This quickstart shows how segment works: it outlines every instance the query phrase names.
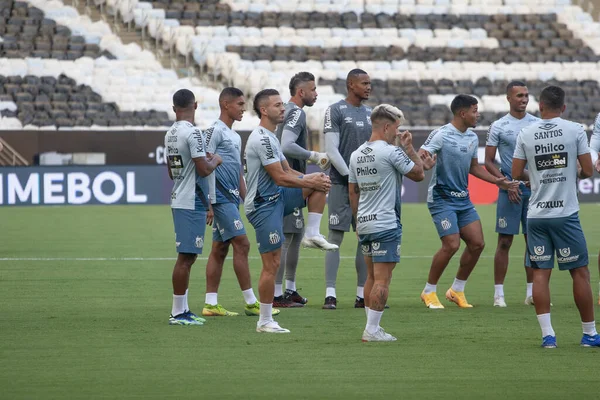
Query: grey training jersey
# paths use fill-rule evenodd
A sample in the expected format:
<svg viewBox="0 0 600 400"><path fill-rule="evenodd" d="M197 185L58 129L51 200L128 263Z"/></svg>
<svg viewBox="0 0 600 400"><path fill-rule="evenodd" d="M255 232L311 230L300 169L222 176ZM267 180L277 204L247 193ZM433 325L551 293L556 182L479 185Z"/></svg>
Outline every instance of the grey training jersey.
<svg viewBox="0 0 600 400"><path fill-rule="evenodd" d="M247 193L244 204L245 213L249 214L259 208L276 202L280 194L279 188L267 172L264 167L276 162L284 161L285 157L281 151L278 140L272 132L265 128L259 126L250 135L247 141L245 152L245 156L247 172Z"/></svg>
<svg viewBox="0 0 600 400"><path fill-rule="evenodd" d="M511 172L512 166L512 160L514 153L517 137L520 131L527 126L540 121L540 119L528 113L521 119L517 119L509 113L508 114L494 122L490 125L487 136L486 145L497 147L501 162L500 170L507 179L512 180Z"/></svg>
<svg viewBox="0 0 600 400"><path fill-rule="evenodd" d="M306 121L306 115L302 108L299 107L291 101L286 104L285 108L284 121L277 126L276 135L277 139L281 142L283 131L291 131L296 138L295 143L304 149L307 149L307 143L308 131ZM306 160L302 160L294 158L287 157L290 167L295 170L302 173L306 173Z"/></svg>
<svg viewBox="0 0 600 400"><path fill-rule="evenodd" d="M211 198L212 204L232 203L237 206L240 203L239 190L241 170L241 137L221 120L217 120L212 126L205 130L204 135L207 153L218 154L223 160L222 164L218 166L214 172L215 176L215 199Z"/></svg>
<svg viewBox="0 0 600 400"><path fill-rule="evenodd" d="M518 137L514 157L528 162L531 187L532 192L529 203L528 218L556 218L568 216L580 210L577 195L577 156L590 152L584 127L580 124L558 118L547 120L542 120L523 129Z"/></svg>
<svg viewBox="0 0 600 400"><path fill-rule="evenodd" d="M596 117L594 123L592 134L590 140L590 148L597 153L600 152L600 112Z"/></svg>
<svg viewBox="0 0 600 400"><path fill-rule="evenodd" d="M371 133L371 108L367 107L363 105L356 107L343 100L327 107L324 120L324 133L338 133L340 138L339 145L339 151L346 164L349 165L350 156L360 145L369 140ZM342 175L331 165L330 174L332 184L343 184Z"/></svg>
<svg viewBox="0 0 600 400"><path fill-rule="evenodd" d="M412 170L414 163L402 149L379 140L374 142L366 142L351 154L349 169L349 182L358 184L360 195L357 216L357 234L365 234L376 233L398 228L400 221L400 201L403 176Z"/></svg>
<svg viewBox="0 0 600 400"><path fill-rule="evenodd" d="M165 148L167 157L167 161L174 183L171 196L171 208L194 210L204 210L208 209L208 187L203 184L205 180L197 175L195 163L192 159L206 156L202 134L200 130L188 121L179 121L174 123L165 136Z"/></svg>

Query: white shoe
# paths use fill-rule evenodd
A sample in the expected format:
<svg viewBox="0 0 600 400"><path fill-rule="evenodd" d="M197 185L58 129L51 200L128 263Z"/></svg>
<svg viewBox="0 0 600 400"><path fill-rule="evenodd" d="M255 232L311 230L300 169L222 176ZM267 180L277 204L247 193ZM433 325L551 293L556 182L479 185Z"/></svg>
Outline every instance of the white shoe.
<svg viewBox="0 0 600 400"><path fill-rule="evenodd" d="M532 296L528 296L528 298L527 296L524 302L525 305L534 305L534 301Z"/></svg>
<svg viewBox="0 0 600 400"><path fill-rule="evenodd" d="M276 321L272 320L271 321L261 324L258 321L256 330L257 332L274 333L290 333L290 330L280 327L278 323Z"/></svg>
<svg viewBox="0 0 600 400"><path fill-rule="evenodd" d="M365 329L362 336L362 342L384 342L397 341L397 338L385 332L383 328L379 327L375 333L371 334Z"/></svg>
<svg viewBox="0 0 600 400"><path fill-rule="evenodd" d="M334 251L339 249L339 246L328 242L323 235L319 234L319 235L311 237L304 236L301 243L303 247L308 248L320 249L327 251Z"/></svg>
<svg viewBox="0 0 600 400"><path fill-rule="evenodd" d="M504 296L494 296L494 301L493 306L496 307L507 307L507 305L505 302Z"/></svg>

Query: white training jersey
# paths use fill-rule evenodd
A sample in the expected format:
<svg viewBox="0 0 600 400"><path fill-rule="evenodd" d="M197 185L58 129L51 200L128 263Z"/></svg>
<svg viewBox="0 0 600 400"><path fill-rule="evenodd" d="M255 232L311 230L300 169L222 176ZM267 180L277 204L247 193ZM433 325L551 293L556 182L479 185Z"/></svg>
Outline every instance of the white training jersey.
<svg viewBox="0 0 600 400"><path fill-rule="evenodd" d="M198 193L197 188L197 182L200 178L197 174L195 164L193 158L206 157L205 149L201 131L188 121L179 121L174 123L165 136L165 149L167 157L167 162L173 178L174 184L171 196L171 208L194 210L203 210L207 204L208 191Z"/></svg>
<svg viewBox="0 0 600 400"><path fill-rule="evenodd" d="M371 142L366 142L350 155L348 182L357 184L360 190L360 195L357 216L357 233L362 234L377 233L392 229L397 229L400 223L401 207L401 192L403 176L412 170L414 163L401 148L389 144L381 140Z"/></svg>
<svg viewBox="0 0 600 400"><path fill-rule="evenodd" d="M577 157L590 152L584 127L580 124L557 117L529 125L520 132L515 149L514 158L527 161L532 194L529 201L528 218L559 218L571 215L579 210L579 204L577 196Z"/></svg>

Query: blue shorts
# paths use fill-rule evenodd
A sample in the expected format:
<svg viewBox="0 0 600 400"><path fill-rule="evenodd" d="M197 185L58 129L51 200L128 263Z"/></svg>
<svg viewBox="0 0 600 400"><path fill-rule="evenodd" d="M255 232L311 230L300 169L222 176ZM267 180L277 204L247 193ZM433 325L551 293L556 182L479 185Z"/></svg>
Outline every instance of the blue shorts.
<svg viewBox="0 0 600 400"><path fill-rule="evenodd" d="M400 227L397 229L388 230L378 233L359 235L359 243L360 241L363 256L370 257L372 258L373 263L398 263L400 259L402 229Z"/></svg>
<svg viewBox="0 0 600 400"><path fill-rule="evenodd" d="M204 245L204 239L206 223L206 211L191 210L183 209L172 209L176 240L176 248L178 253L202 254L202 250Z"/></svg>
<svg viewBox="0 0 600 400"><path fill-rule="evenodd" d="M524 235L527 231L527 211L529 203L529 195L526 196L522 195L520 203L514 203L510 202L507 191L499 190L499 194L497 203L496 222L496 232L500 234L513 235L519 235L519 225L521 225L521 230Z"/></svg>
<svg viewBox="0 0 600 400"><path fill-rule="evenodd" d="M237 236L246 235L246 232L240 215L238 206L232 203L221 203L219 204L213 204L212 206L214 214L213 235L213 241L225 242Z"/></svg>
<svg viewBox="0 0 600 400"><path fill-rule="evenodd" d="M461 210L456 210L440 208L430 208L430 213L437 230L440 238L452 234L458 234L461 228L481 219L474 207L473 207Z"/></svg>
<svg viewBox="0 0 600 400"><path fill-rule="evenodd" d="M554 254L556 253L558 264L560 270L568 270L578 268L589 264L586 240L584 236L578 216L577 212L570 216L561 218L528 218L528 250L532 268L537 268L552 269L554 266Z"/></svg>
<svg viewBox="0 0 600 400"><path fill-rule="evenodd" d="M257 245L261 254L274 251L281 247L284 235L283 230L283 216L293 213L296 208L300 209L305 207L305 200L302 193L302 189L298 188L279 188L280 195L277 200L273 203L255 210L247 216L249 221L253 226L255 230Z"/></svg>

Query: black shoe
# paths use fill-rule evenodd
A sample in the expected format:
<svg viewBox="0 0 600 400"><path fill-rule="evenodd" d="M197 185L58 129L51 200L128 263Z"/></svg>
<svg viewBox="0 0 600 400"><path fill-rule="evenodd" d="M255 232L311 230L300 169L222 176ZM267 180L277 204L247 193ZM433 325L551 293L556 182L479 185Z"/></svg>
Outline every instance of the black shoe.
<svg viewBox="0 0 600 400"><path fill-rule="evenodd" d="M384 307L385 309L389 309L390 308L388 304L387 303Z"/></svg>
<svg viewBox="0 0 600 400"><path fill-rule="evenodd" d="M278 308L293 308L304 307L304 304L299 303L295 302L292 301L283 296L278 296L273 298L273 307Z"/></svg>
<svg viewBox="0 0 600 400"><path fill-rule="evenodd" d="M331 309L333 310L337 308L337 302L336 298L332 296L329 296L325 298L325 301L323 306L322 309Z"/></svg>
<svg viewBox="0 0 600 400"><path fill-rule="evenodd" d="M365 308L364 298L359 297L357 296L355 301L354 308Z"/></svg>
<svg viewBox="0 0 600 400"><path fill-rule="evenodd" d="M307 304L308 300L308 299L301 296L298 292L294 290L294 291L287 289L286 290L284 294L284 298L293 302L303 304Z"/></svg>

